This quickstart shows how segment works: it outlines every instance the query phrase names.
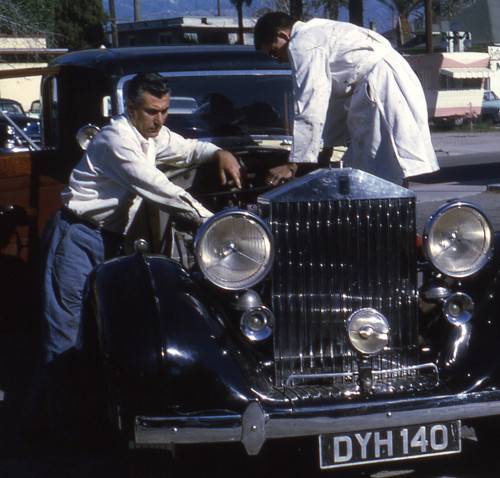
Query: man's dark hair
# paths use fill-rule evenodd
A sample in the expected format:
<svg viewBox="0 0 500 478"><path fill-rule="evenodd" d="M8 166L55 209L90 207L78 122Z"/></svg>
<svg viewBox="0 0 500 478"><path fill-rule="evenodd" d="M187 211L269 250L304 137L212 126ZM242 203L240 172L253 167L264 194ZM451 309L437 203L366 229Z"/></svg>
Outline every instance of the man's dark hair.
<svg viewBox="0 0 500 478"><path fill-rule="evenodd" d="M288 30L292 28L295 21L291 16L283 12L272 12L265 14L258 19L254 28L254 43L256 50L260 50L263 45L267 45L273 42L277 35L279 30Z"/></svg>
<svg viewBox="0 0 500 478"><path fill-rule="evenodd" d="M160 98L170 92L170 87L167 79L158 73L151 72L149 73L140 73L133 77L128 85L127 98L131 100L134 103L139 103L143 101L143 93L147 92L156 97Z"/></svg>

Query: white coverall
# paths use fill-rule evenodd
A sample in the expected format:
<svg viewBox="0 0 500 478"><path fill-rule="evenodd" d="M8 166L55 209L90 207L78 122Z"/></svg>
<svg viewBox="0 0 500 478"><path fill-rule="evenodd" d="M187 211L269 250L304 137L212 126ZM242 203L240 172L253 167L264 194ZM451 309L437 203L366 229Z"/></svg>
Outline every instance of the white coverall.
<svg viewBox="0 0 500 478"><path fill-rule="evenodd" d="M289 162L316 162L322 137L326 146L349 145L343 160L347 166L363 170L393 182L401 184L403 178L428 173L439 169L429 132L426 102L420 82L405 59L391 47L387 40L375 32L347 23L321 19L314 19L306 23L298 22L293 26L288 47L294 81L295 113L293 134L294 138Z"/></svg>

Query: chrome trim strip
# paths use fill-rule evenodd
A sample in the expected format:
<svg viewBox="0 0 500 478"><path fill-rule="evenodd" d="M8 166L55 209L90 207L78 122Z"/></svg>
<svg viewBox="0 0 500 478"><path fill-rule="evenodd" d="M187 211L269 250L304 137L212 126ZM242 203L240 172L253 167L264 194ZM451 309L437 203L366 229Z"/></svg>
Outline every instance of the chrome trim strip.
<svg viewBox="0 0 500 478"><path fill-rule="evenodd" d="M249 454L254 455L258 453L264 441L270 439L309 436L331 433L355 432L370 429L376 429L455 420L464 420L495 415L500 415L500 400L496 401L454 405L430 409L423 408L407 411L386 411L382 413L364 414L355 416L329 417L323 412L315 416L300 418L274 418L264 413L256 401L250 404L243 416L163 417L164 418L141 416L135 418L135 443L160 446L167 444L215 443L240 441L244 444ZM455 397L458 403L463 396L458 395ZM465 401L469 398L464 394L462 399Z"/></svg>
<svg viewBox="0 0 500 478"><path fill-rule="evenodd" d="M347 378L351 379L359 375L359 372L354 372L329 373L315 374L294 374L289 376L286 381L285 386L289 387L293 386L295 380L312 379L343 378ZM372 374L377 376L382 375L393 374L417 371L422 369L431 368L439 376L439 371L437 365L429 363L425 364L382 370L373 370Z"/></svg>
<svg viewBox="0 0 500 478"><path fill-rule="evenodd" d="M382 375L394 373L401 373L415 371L424 369L429 368L433 369L436 374L439 375L439 370L436 364L430 363L426 363L428 364L423 364L398 368L383 370L372 370L373 375Z"/></svg>

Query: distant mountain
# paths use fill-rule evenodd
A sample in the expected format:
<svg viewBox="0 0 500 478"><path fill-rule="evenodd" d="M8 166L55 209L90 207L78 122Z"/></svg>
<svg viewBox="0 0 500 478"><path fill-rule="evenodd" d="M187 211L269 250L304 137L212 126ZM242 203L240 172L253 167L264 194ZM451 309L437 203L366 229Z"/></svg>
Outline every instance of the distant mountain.
<svg viewBox="0 0 500 478"><path fill-rule="evenodd" d="M185 16L216 16L220 5L220 16L236 17L236 10L229 0L141 0L141 20L147 20ZM365 26L369 26L370 22L375 22L377 31L382 32L392 29L392 11L378 0L365 0L364 20ZM117 20L121 23L134 21L133 0L115 0L115 5ZM253 0L252 5L244 8L244 16L258 16L260 10L268 3L264 0ZM340 20L348 21L348 12L346 8L341 8ZM103 0L104 8L109 12L109 0Z"/></svg>

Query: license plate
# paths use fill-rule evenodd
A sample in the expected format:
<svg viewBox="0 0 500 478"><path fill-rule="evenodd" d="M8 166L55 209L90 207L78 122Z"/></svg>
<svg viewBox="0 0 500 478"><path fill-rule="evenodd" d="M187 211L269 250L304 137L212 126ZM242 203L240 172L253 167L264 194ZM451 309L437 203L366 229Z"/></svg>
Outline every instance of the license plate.
<svg viewBox="0 0 500 478"><path fill-rule="evenodd" d="M387 461L408 459L434 455L441 455L461 452L461 421L448 422L372 430L340 434L325 434L319 436L320 468L324 469Z"/></svg>

